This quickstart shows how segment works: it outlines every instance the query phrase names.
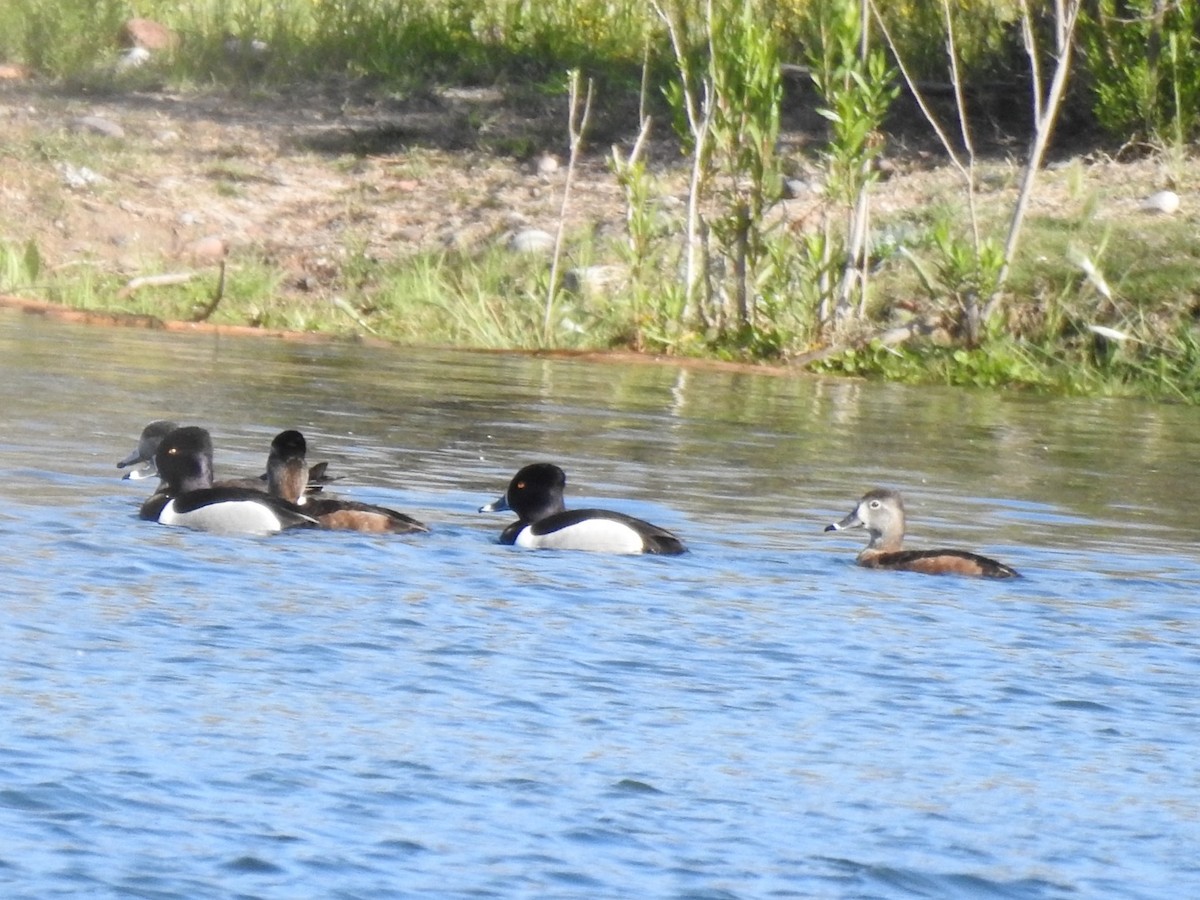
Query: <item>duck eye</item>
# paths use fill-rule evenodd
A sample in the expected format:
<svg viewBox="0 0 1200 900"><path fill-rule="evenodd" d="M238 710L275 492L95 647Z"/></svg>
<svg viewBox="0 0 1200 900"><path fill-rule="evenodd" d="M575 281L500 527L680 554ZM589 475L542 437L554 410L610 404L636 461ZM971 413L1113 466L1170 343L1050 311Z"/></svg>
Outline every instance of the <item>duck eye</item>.
<svg viewBox="0 0 1200 900"><path fill-rule="evenodd" d="M178 452L178 448L174 447L170 447L167 451L169 455L176 455Z"/></svg>
<svg viewBox="0 0 1200 900"><path fill-rule="evenodd" d="M517 483L515 487L519 490L521 490L525 489L526 485L525 481L521 481Z"/></svg>
<svg viewBox="0 0 1200 900"><path fill-rule="evenodd" d="M881 505L880 501L876 500L872 500L869 505L871 509L878 509Z"/></svg>

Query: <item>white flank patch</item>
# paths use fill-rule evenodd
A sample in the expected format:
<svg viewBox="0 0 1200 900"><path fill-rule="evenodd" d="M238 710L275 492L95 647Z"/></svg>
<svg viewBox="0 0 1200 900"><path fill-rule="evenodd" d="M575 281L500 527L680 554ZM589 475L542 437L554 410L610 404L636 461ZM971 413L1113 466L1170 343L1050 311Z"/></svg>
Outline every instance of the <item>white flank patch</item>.
<svg viewBox="0 0 1200 900"><path fill-rule="evenodd" d="M635 554L644 552L644 543L641 535L624 523L608 519L599 518L584 521L544 535L534 535L528 526L520 532L515 543L519 546L532 549L580 550L612 553Z"/></svg>
<svg viewBox="0 0 1200 900"><path fill-rule="evenodd" d="M174 499L163 508L158 520L161 524L182 526L210 532L230 534L269 534L282 530L280 519L268 506L252 501L225 501L212 504L193 511L181 514L176 512Z"/></svg>

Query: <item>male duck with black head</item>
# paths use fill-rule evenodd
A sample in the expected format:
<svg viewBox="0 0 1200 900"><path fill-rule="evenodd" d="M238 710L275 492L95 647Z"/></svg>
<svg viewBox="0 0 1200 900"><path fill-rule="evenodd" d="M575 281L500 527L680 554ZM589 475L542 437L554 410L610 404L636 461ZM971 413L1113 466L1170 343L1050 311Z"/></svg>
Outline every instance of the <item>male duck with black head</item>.
<svg viewBox="0 0 1200 900"><path fill-rule="evenodd" d="M145 479L158 475L155 459L158 448L165 436L180 427L175 422L168 420L156 420L147 424L142 431L135 449L117 464L117 468L130 468L123 478L129 480ZM320 462L312 466L307 473L306 491L312 493L321 491L323 486L339 479L327 474L328 463ZM214 486L246 487L265 492L268 490L267 475L239 477L214 481ZM165 483L160 485L159 490L165 490Z"/></svg>
<svg viewBox="0 0 1200 900"><path fill-rule="evenodd" d="M331 530L345 530L362 532L404 534L429 532L427 526L413 518L388 508L359 502L324 496L305 496L310 472L306 461L307 441L299 431L287 430L277 435L272 442L267 465L267 481L269 493L297 504L305 513L318 521L323 528Z"/></svg>
<svg viewBox="0 0 1200 900"><path fill-rule="evenodd" d="M269 534L295 527L316 527L318 522L293 503L252 488L212 485L212 440L204 428L189 426L175 429L162 438L155 456L155 464L164 486L141 505L140 518L168 525L178 525L211 532L245 534Z"/></svg>
<svg viewBox="0 0 1200 900"><path fill-rule="evenodd" d="M567 549L614 553L675 555L684 553L686 548L680 539L668 531L644 521L618 512L598 509L566 510L563 499L566 476L560 467L548 463L538 463L523 467L512 479L505 494L494 502L480 508L480 512L513 511L519 518L500 534L499 543L535 549Z"/></svg>
<svg viewBox="0 0 1200 900"><path fill-rule="evenodd" d="M1010 578L1020 576L1015 570L995 560L969 551L952 549L902 550L905 527L905 513L901 495L894 490L874 489L865 494L850 513L838 522L827 526L825 532L864 528L868 531L869 543L857 556L858 564L868 568L899 570L931 574L955 574L994 578Z"/></svg>

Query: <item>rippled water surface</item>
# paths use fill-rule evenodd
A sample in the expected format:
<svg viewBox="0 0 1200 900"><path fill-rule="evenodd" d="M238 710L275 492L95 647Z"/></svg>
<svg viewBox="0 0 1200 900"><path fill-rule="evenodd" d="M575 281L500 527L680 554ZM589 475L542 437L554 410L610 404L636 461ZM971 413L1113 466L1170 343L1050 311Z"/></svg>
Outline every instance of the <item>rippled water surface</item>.
<svg viewBox="0 0 1200 900"><path fill-rule="evenodd" d="M730 372L81 328L0 312L0 370L5 388L0 470L9 494L0 512L0 649L4 663L0 760L0 896L51 897L845 897L1200 897L1200 578L1197 414L1193 409L828 382ZM147 420L162 417L208 426L216 441L218 474L261 472L271 436L291 426L307 433L312 460L329 460L343 494L399 508L432 524L431 535L395 538L308 532L261 538L219 537L143 523L135 515L149 485L121 481L116 467ZM494 543L506 516L479 514L521 464L547 458L568 470L568 504L613 506L677 531L692 551L679 559L520 551ZM1027 576L1009 583L874 572L854 566L859 536L821 532L876 483L905 490L913 547L953 543L996 555Z"/></svg>

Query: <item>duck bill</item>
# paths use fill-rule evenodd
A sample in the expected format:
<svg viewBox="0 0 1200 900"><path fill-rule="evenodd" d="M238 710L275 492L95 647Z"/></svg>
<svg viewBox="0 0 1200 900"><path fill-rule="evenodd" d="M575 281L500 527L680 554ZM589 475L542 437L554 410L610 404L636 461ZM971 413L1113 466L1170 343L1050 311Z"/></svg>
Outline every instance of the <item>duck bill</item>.
<svg viewBox="0 0 1200 900"><path fill-rule="evenodd" d="M864 527L864 522L860 519L856 509L837 522L826 525L825 532L850 530Z"/></svg>
<svg viewBox="0 0 1200 900"><path fill-rule="evenodd" d="M512 508L508 505L507 495L503 495L496 500L479 508L479 512L497 512L508 511Z"/></svg>
<svg viewBox="0 0 1200 900"><path fill-rule="evenodd" d="M155 464L151 461L144 461L128 471L122 476L124 480L140 480L157 477L158 473ZM126 463L126 465L132 465L132 463Z"/></svg>
<svg viewBox="0 0 1200 900"><path fill-rule="evenodd" d="M140 449L135 449L123 459L116 464L117 468L121 469L141 463L149 462L142 457Z"/></svg>

